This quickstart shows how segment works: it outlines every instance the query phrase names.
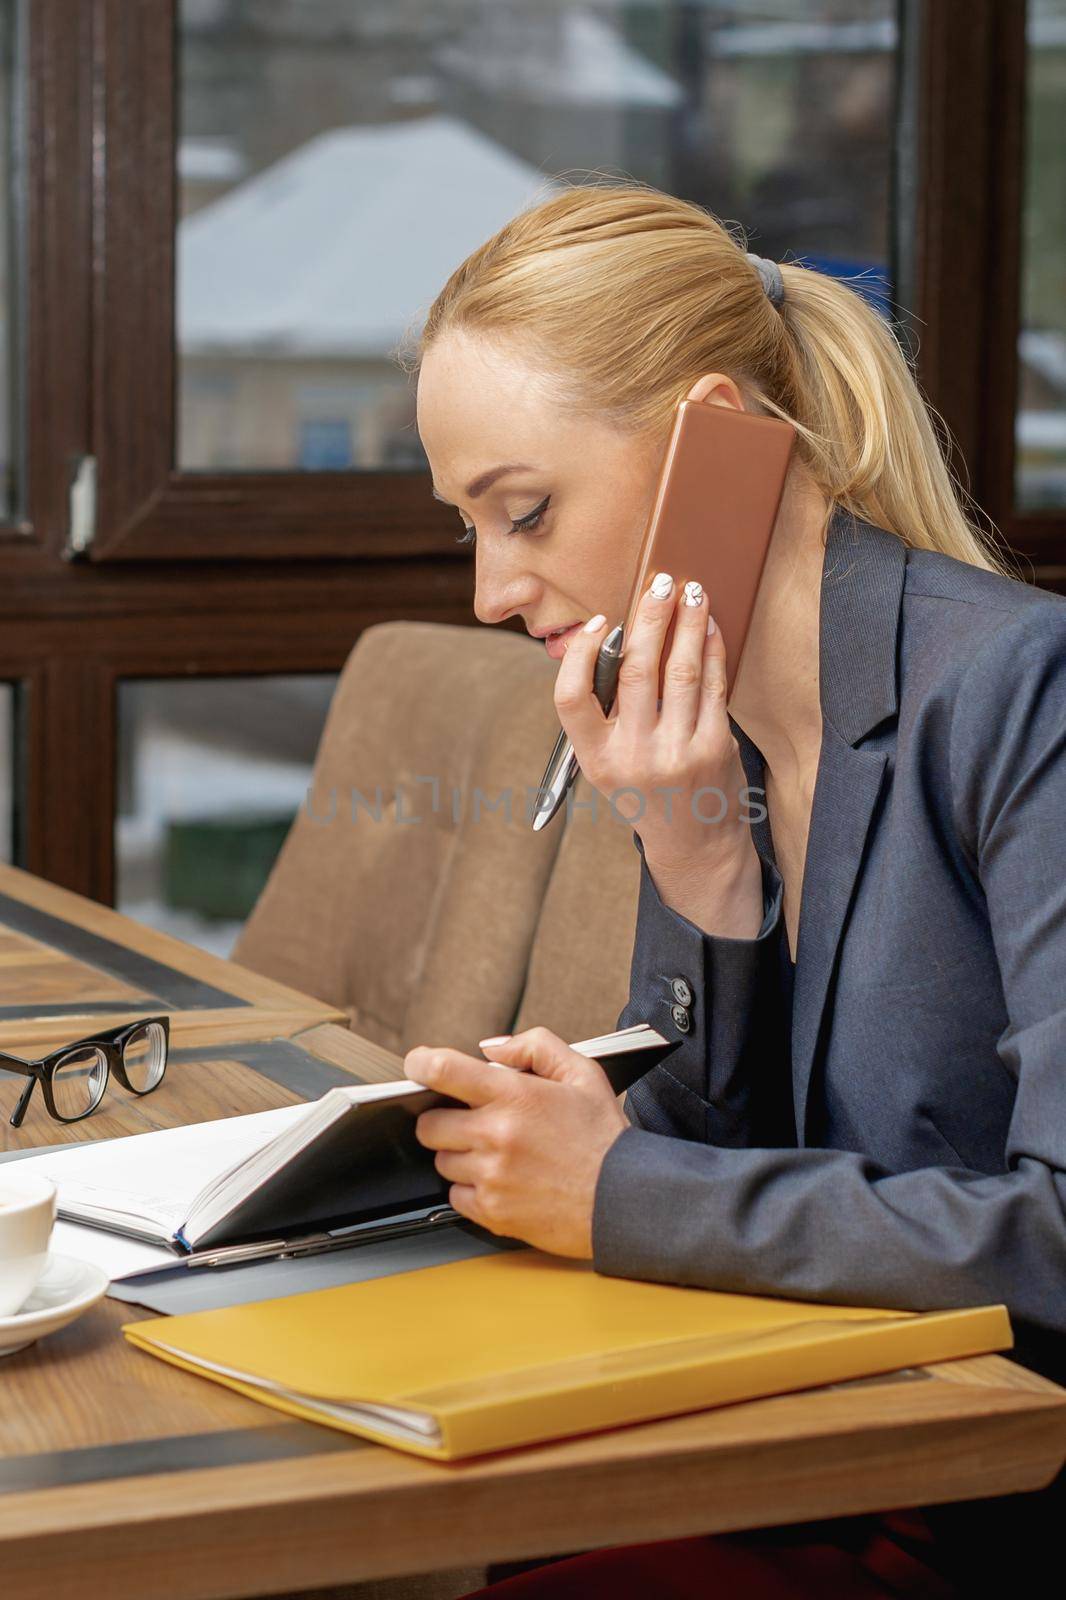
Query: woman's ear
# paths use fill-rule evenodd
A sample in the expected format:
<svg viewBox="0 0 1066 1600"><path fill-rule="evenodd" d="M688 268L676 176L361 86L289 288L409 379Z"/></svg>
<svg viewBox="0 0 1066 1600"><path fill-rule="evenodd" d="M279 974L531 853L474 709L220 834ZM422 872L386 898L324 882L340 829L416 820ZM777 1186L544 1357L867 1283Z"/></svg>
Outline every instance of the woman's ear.
<svg viewBox="0 0 1066 1600"><path fill-rule="evenodd" d="M701 375L691 387L686 397L689 401L703 401L708 403L722 405L742 411L746 410L739 388L733 379L720 372L714 372Z"/></svg>

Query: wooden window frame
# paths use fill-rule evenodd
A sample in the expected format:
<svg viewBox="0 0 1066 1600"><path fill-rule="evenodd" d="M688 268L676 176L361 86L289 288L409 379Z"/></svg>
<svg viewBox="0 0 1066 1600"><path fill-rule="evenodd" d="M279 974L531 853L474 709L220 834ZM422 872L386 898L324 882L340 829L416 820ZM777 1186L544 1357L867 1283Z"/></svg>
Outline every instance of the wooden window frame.
<svg viewBox="0 0 1066 1600"><path fill-rule="evenodd" d="M946 423L955 444L955 463L961 479L1010 547L1029 559L1036 584L1066 591L1066 514L1055 510L1024 512L1017 508L1014 482L1025 148L1026 4L993 0L904 0L904 9L920 24L914 36L918 59L909 86L914 97L912 189L896 216L913 241L904 254L908 269L899 297L915 307L919 375L924 391Z"/></svg>
<svg viewBox="0 0 1066 1600"><path fill-rule="evenodd" d="M997 68L993 110L998 123L990 177L990 229L986 269L989 275L989 314L986 325L988 346L982 395L984 428L982 487L984 503L1010 545L1034 561L1038 583L1059 585L1066 577L1066 508L1018 509L1016 483L1016 428L1019 393L1019 337L1022 325L1023 229L1027 154L1025 137L1028 60L1025 3L994 7L995 32L992 53Z"/></svg>
<svg viewBox="0 0 1066 1600"><path fill-rule="evenodd" d="M176 0L93 0L94 138L104 157L97 165L93 202L93 350L107 354L94 370L91 396L93 449L98 465L98 524L90 554L94 560L321 559L325 557L455 555L453 522L428 505L424 474L416 472L182 473L174 465L177 360L174 333L174 266L177 195L174 158L178 83ZM1066 562L1066 517L1053 511L1022 513L1015 507L1013 400L1017 393L1025 70L1025 5L989 0L900 0L904 95L910 95L914 134L894 155L912 166L897 189L895 217L899 301L914 308L921 378L971 467L970 489L1011 545L1034 559L1045 577Z"/></svg>
<svg viewBox="0 0 1066 1600"><path fill-rule="evenodd" d="M174 302L177 189L175 157L179 61L176 0L93 0L96 77L95 134L98 159L94 199L94 348L106 355L94 373L92 405L98 492L96 533L89 551L92 560L313 559L332 557L457 556L454 518L432 503L423 471L182 472L174 462L177 373Z"/></svg>
<svg viewBox="0 0 1066 1600"><path fill-rule="evenodd" d="M17 684L21 695L21 866L106 903L114 894L115 684L125 677L265 675L339 671L363 629L390 619L473 626L471 558L454 544L454 516L432 500L425 474L410 473L398 486L406 497L399 516L384 503L379 482L361 507L348 477L336 514L337 539L311 544L307 532L314 511L305 499L294 504L289 543L262 541L257 561L231 559L207 530L178 560L157 544L150 560L75 560L69 547L71 482L79 461L94 453L115 460L102 401L135 353L136 340L126 340L117 370L99 312L107 304L115 317L121 304L109 282L104 200L117 158L103 146L109 125L103 84L108 52L128 20L123 49L133 83L160 18L172 18L171 0L130 0L129 6L69 5L66 0L28 0L25 143L28 156L25 257L24 475L22 518L0 527L0 679ZM143 312L153 306L140 254L144 306L131 305L132 324L143 329ZM244 485L239 477L226 485L223 500ZM362 517L374 532L354 536Z"/></svg>

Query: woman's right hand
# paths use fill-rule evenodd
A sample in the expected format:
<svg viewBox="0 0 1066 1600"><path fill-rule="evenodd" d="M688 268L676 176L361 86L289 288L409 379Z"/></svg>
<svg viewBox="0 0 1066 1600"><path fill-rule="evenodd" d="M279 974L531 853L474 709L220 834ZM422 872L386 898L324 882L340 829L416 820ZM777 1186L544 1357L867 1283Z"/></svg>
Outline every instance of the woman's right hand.
<svg viewBox="0 0 1066 1600"><path fill-rule="evenodd" d="M669 888L669 903L691 915L677 900L680 893L692 909L703 907L707 915L692 918L706 927L708 918L718 924L715 930L750 938L762 921L761 869L751 836L747 779L726 712L726 653L720 630L708 631L709 601L697 583L698 603L685 604L686 580L674 578L668 593L658 594L655 584L642 596L624 652L612 716L605 717L592 690L595 659L608 627L606 620L591 633L581 630L570 638L555 684L555 707L584 774L641 837L646 861L661 892ZM663 695L659 706L660 663L666 631L676 609L678 621L662 675Z"/></svg>

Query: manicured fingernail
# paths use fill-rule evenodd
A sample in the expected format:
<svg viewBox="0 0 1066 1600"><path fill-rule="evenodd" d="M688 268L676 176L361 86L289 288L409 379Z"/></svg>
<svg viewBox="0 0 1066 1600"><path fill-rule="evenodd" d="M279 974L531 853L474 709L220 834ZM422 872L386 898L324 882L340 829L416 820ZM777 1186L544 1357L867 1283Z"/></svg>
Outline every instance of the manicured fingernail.
<svg viewBox="0 0 1066 1600"><path fill-rule="evenodd" d="M666 599L670 594L673 587L673 580L671 574L660 572L655 576L650 587L650 592L655 599Z"/></svg>
<svg viewBox="0 0 1066 1600"><path fill-rule="evenodd" d="M606 618L604 614L597 614L587 621L582 631L587 634L591 634L596 632L605 624Z"/></svg>
<svg viewBox="0 0 1066 1600"><path fill-rule="evenodd" d="M696 607L701 604L703 597L703 586L697 581L691 580L685 583L683 594L683 603L690 607Z"/></svg>
<svg viewBox="0 0 1066 1600"><path fill-rule="evenodd" d="M484 1039L479 1041L479 1047L494 1046L503 1044L511 1039L512 1035L503 1035Z"/></svg>
<svg viewBox="0 0 1066 1600"><path fill-rule="evenodd" d="M716 626L715 621L712 615L708 614L706 628L706 635L709 636L713 634Z"/></svg>

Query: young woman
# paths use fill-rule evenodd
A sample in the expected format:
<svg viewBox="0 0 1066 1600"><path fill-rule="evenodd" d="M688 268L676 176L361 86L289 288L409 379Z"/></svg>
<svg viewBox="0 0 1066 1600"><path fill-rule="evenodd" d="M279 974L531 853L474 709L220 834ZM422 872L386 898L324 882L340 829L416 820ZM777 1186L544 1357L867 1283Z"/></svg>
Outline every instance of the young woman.
<svg viewBox="0 0 1066 1600"><path fill-rule="evenodd" d="M1012 1314L1019 1360L1061 1377L1066 1303L1066 601L1017 580L964 515L929 415L888 325L849 287L798 265L761 262L702 209L637 184L568 189L516 218L457 268L432 307L418 351L418 425L439 497L456 505L476 554L476 616L490 625L519 614L559 664L555 704L588 780L608 798L626 789L642 876L629 1005L620 1024L646 1019L682 1044L618 1105L601 1071L544 1028L482 1043L487 1057L526 1070L505 1075L461 1052L422 1046L408 1054L407 1073L469 1104L419 1120L458 1211L492 1229L619 1275L814 1300L922 1309L1004 1301ZM799 443L729 707L713 601L682 573L662 574L646 595L627 645L614 714L605 719L591 692L593 660L606 631L621 617L676 403L683 397L789 418ZM969 1558L985 1578L996 1551L1038 1536L1048 1497L1036 1496L588 1557L508 1581L522 1594L955 1593ZM660 703L657 676L665 629L678 615ZM693 799L708 788L729 798L720 821ZM744 804L746 784L765 791L765 814Z"/></svg>

